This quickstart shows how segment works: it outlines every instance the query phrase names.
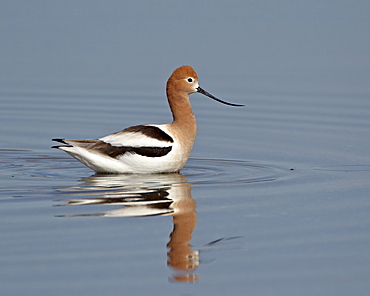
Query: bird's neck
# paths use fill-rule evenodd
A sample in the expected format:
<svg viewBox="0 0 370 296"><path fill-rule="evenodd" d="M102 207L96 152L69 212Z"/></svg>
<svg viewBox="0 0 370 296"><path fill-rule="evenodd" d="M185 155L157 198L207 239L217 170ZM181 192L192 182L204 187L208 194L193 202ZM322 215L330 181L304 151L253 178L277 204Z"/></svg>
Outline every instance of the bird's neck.
<svg viewBox="0 0 370 296"><path fill-rule="evenodd" d="M172 88L167 88L167 95L169 103L170 108L172 112L173 117L173 121L170 125L174 133L185 142L186 142L189 147L189 153L191 149L195 140L196 135L197 131L197 126L195 117L192 109L190 103L189 97L187 93L175 92Z"/></svg>

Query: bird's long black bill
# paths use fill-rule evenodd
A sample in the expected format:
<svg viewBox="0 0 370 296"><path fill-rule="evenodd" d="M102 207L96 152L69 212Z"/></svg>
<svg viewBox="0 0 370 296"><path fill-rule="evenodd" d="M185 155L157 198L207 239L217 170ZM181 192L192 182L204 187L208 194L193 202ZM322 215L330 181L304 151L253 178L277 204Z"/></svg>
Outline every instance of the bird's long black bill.
<svg viewBox="0 0 370 296"><path fill-rule="evenodd" d="M207 96L219 102L227 105L239 107L243 107L245 105L231 103L221 100L215 97L211 94L204 90L200 87L198 87L197 90L197 92Z"/></svg>

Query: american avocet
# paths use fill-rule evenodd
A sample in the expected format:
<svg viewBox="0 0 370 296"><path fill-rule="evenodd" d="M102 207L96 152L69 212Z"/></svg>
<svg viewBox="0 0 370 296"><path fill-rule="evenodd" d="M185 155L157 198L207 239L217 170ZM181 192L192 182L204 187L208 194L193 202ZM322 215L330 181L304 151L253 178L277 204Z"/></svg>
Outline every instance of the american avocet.
<svg viewBox="0 0 370 296"><path fill-rule="evenodd" d="M182 66L175 70L168 80L166 90L168 101L173 117L173 123L160 125L148 124L129 127L123 130L98 139L79 140L53 139L69 146L52 146L66 152L96 172L113 173L136 173L140 174L151 173L167 173L180 171L187 161L194 143L197 129L195 117L190 104L189 94L197 92L205 95L219 102L233 106L244 106L225 102L215 97L201 88L198 83L198 76L191 66Z"/></svg>

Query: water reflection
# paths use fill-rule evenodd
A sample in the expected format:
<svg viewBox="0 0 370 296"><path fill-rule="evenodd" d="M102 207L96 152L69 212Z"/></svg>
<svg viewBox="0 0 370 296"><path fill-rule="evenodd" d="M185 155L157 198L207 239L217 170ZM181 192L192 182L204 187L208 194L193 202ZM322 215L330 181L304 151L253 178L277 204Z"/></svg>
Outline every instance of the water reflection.
<svg viewBox="0 0 370 296"><path fill-rule="evenodd" d="M170 235L170 239L167 245L168 249L168 259L167 263L174 272L169 281L176 282L194 282L198 281L198 276L195 272L199 264L199 255L198 251L192 249L190 242L192 238L192 233L196 227L196 203L191 194L191 184L187 183L186 177L181 174L126 175L106 175L98 174L82 179L83 182L77 186L66 188L62 195L74 196L70 199L64 200L64 206L90 205L111 206L122 206L117 209L91 213L86 213L74 215L63 215L67 217L98 216L119 217L138 217L158 215L171 215L173 218L173 230Z"/></svg>

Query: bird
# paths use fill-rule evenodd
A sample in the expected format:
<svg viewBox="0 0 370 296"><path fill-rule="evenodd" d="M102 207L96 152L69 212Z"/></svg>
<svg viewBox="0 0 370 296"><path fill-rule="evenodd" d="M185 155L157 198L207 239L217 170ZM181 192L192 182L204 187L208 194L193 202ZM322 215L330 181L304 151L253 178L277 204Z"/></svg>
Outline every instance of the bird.
<svg viewBox="0 0 370 296"><path fill-rule="evenodd" d="M106 136L96 139L77 140L57 138L51 140L64 144L52 147L64 151L97 173L140 174L169 173L177 173L184 167L190 155L196 137L197 129L196 119L190 104L189 94L199 93L219 102L227 105L240 107L244 105L230 103L217 98L199 86L197 72L190 66L186 65L175 69L166 84L166 92L169 105L174 120L168 124L145 124L132 126Z"/></svg>

